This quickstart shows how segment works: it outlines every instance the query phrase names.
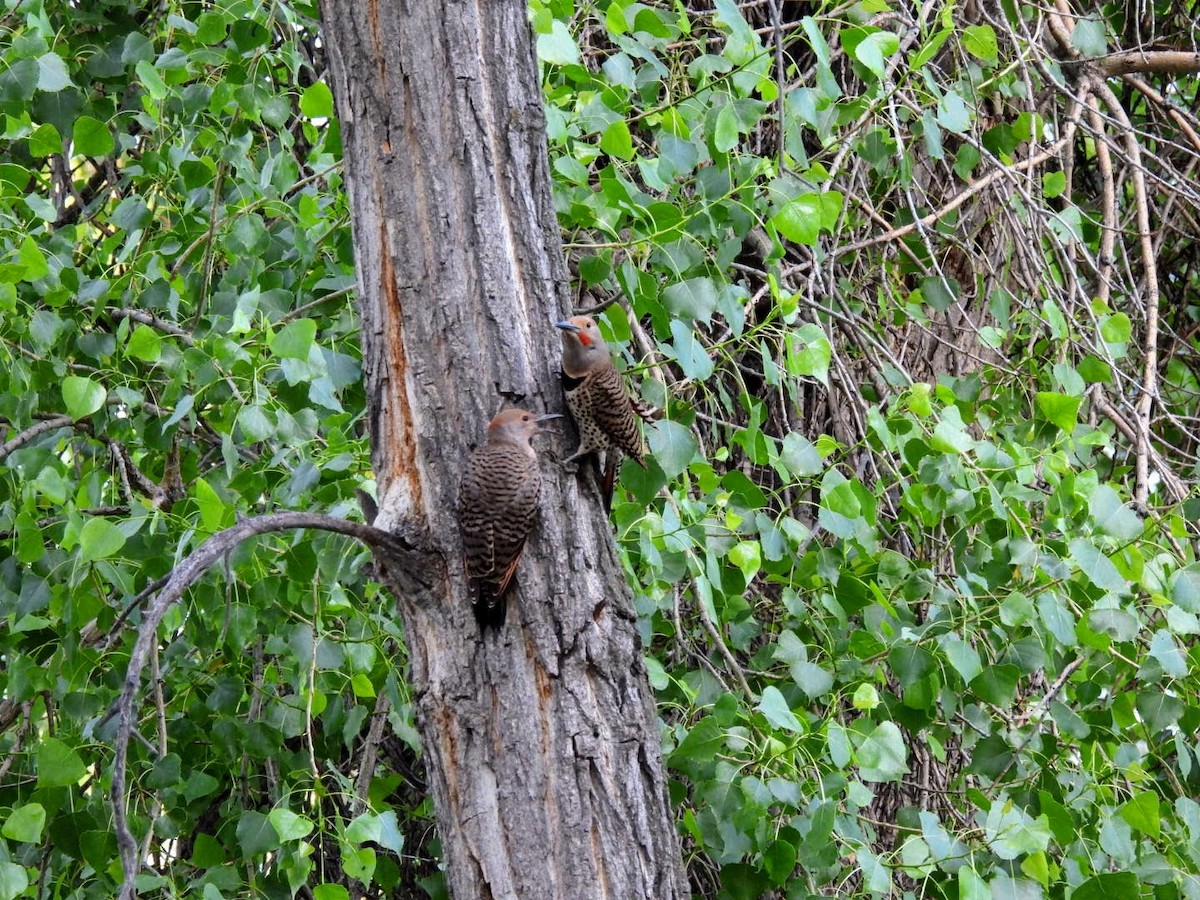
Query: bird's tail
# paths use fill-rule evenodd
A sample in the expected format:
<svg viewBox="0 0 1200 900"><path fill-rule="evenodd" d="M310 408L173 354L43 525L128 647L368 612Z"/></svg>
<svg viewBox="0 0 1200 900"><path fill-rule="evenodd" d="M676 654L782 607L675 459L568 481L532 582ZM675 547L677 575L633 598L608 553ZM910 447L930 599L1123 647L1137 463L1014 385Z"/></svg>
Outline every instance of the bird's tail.
<svg viewBox="0 0 1200 900"><path fill-rule="evenodd" d="M507 590L494 583L486 581L476 581L472 598L472 606L475 618L480 628L481 636L485 635L489 627L499 631L504 627L507 609Z"/></svg>

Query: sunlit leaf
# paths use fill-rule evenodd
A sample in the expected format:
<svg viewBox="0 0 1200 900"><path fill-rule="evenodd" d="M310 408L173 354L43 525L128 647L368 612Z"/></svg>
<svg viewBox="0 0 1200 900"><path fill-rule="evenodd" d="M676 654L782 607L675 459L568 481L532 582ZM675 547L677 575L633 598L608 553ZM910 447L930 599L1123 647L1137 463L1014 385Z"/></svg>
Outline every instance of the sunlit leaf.
<svg viewBox="0 0 1200 900"><path fill-rule="evenodd" d="M763 692L758 708L773 726L792 732L802 732L802 726L778 689L769 685Z"/></svg>
<svg viewBox="0 0 1200 900"><path fill-rule="evenodd" d="M891 721L884 721L875 726L866 739L859 747L856 755L860 776L865 782L887 782L896 781L909 772L907 761L907 750L900 729Z"/></svg>

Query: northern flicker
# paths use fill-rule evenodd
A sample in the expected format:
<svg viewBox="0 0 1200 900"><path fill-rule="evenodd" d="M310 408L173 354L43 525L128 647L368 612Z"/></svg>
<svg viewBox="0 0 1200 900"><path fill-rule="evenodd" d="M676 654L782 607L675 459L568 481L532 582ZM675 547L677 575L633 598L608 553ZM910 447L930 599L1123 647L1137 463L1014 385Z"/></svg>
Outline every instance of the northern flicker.
<svg viewBox="0 0 1200 900"><path fill-rule="evenodd" d="M467 461L459 496L459 521L464 543L466 573L471 582L473 611L482 631L491 626L499 630L505 622L506 597L527 538L534 525L539 506L541 479L536 456L531 444L541 421L560 417L556 414L537 416L523 409L510 409L502 412L489 422L485 443Z"/></svg>
<svg viewBox="0 0 1200 900"><path fill-rule="evenodd" d="M610 504L619 452L623 452L644 467L644 445L638 422L639 417L650 418L654 414L632 400L594 320L585 316L578 316L555 324L562 332L562 375L566 402L580 433L579 447L565 462L570 462L590 453L606 453L603 489L606 507Z"/></svg>

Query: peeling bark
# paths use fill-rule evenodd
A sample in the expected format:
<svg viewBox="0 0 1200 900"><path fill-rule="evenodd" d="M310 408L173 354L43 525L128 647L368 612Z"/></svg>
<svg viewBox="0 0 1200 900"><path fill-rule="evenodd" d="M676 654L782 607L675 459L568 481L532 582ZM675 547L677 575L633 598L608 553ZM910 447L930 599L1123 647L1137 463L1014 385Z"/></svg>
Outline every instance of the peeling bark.
<svg viewBox="0 0 1200 900"><path fill-rule="evenodd" d="M342 129L358 267L364 364L380 508L375 524L428 551L429 588L413 590L399 560L380 555L380 576L396 596L407 634L424 756L455 898L672 898L688 896L660 753L659 725L650 694L630 595L613 548L612 531L593 483L564 473L556 460L570 451L560 430L538 440L544 480L542 515L522 557L505 629L481 639L470 610L454 512L462 461L481 441L487 420L507 404L561 413L557 336L551 324L568 311L568 287L551 197L539 84L524 0L402 3L383 7L375 0L323 0L322 14Z"/></svg>

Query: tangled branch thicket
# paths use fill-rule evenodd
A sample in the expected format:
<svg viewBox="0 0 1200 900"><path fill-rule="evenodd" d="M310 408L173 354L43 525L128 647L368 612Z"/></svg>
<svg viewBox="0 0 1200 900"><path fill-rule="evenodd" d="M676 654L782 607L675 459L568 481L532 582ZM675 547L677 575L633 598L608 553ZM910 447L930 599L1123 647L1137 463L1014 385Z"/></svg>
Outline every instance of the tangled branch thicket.
<svg viewBox="0 0 1200 900"><path fill-rule="evenodd" d="M818 486L806 492L755 453L752 435L833 437L845 452L832 458L836 467L876 488L886 543L908 559L921 561L954 593L971 577L957 556L971 537L1000 537L900 516L901 485L918 463L882 446L874 424L881 411L933 393L949 406L961 403L971 434L986 435L991 422L1046 414L1058 400L1113 441L1096 463L1101 479L1123 485L1141 510L1152 515L1188 498L1200 450L1197 272L1199 131L1195 5L1139 4L1100 15L1066 0L1047 5L902 3L868 15L860 5L753 0L735 5L754 37L743 32L730 3L690 3L687 34L672 35L654 81L638 67L629 114L638 166L622 165L614 143L594 163L602 193L614 177L646 195L698 210L682 229L704 260L646 245L633 228L615 234L602 217L590 228L574 196L567 221L573 269L587 281L580 307L601 307L620 294L631 310L633 346L648 375L669 381L667 395L719 472L741 471L766 492L777 515L795 515L820 534ZM937 754L908 732L911 777L879 788L865 818L877 826L876 849L898 848L897 810L910 805L970 829L961 793L971 756L952 739ZM655 274L660 289L702 270L735 287L715 304L722 316L694 327L715 374L705 378L637 295L642 286L625 277L588 279L589 260L610 252L614 271L625 257ZM754 696L745 673L763 666L765 640L744 641L681 621L680 602L702 606L702 590L673 588L670 658L705 670L728 689ZM601 81L622 81L614 56L638 52L600 15L578 17L584 64ZM1038 672L1021 685L1016 704L998 715L1013 730L1042 717L1081 663L1069 660L1060 672ZM782 206L804 192L835 198L836 221L810 225L812 240L793 238L779 221ZM823 328L831 349L826 384L795 376L796 332L806 322ZM672 181L652 164L673 157L680 121L705 132L710 158ZM764 578L746 586L759 621L785 622L780 582ZM746 90L735 78L758 65L775 85ZM742 212L717 221L710 200L722 190ZM722 142L720 116L735 108L737 140ZM716 872L693 859L695 882L715 888ZM802 214L820 220L828 209L814 202ZM874 59L863 46L871 40L883 50Z"/></svg>
<svg viewBox="0 0 1200 900"><path fill-rule="evenodd" d="M781 177L802 178L796 167L825 169L823 189L840 191L846 202L836 227L813 248L786 241L774 251L762 230L746 230L744 254L731 268L733 278L747 287L746 329L765 319L773 305L767 272L776 278L780 293L798 295L802 317L829 327L834 347L828 390L787 398L772 408L776 434L797 426L812 436L827 432L852 447L867 438L867 407L907 384L984 373L990 389L1034 390L1038 367L1048 358L1103 361L1111 375L1088 392L1092 419L1108 419L1125 440L1139 500L1182 500L1198 459L1195 290L1200 126L1192 75L1200 66L1187 9L1141 5L1124 20L1120 41L1096 57L1081 52L1073 33L1103 26L1062 0L1050 9L1025 8L1016 22L996 3L969 3L955 13L955 29L990 25L1000 66L986 79L961 42L947 41L918 68L906 65L937 29L938 3L903 4L868 20L900 39L886 66L885 89L869 98L861 67L834 36L829 40L827 65L845 96L837 123L823 133L795 116L764 116L739 149L760 159L778 156L785 130L800 131L807 159L782 162ZM835 19L849 8L754 0L737 5L777 59L781 96L813 83L822 62L801 27L804 16ZM938 129L930 113L947 93L957 91L969 108L969 126L954 134ZM761 375L757 347L730 359L713 339L707 349L735 382ZM676 52L679 72L724 41L718 29L698 27ZM1103 325L1115 314L1130 317L1129 341L1102 340ZM598 69L610 50L591 27L588 64ZM721 412L697 397L706 421L720 420ZM712 22L712 10L690 8L694 22Z"/></svg>

